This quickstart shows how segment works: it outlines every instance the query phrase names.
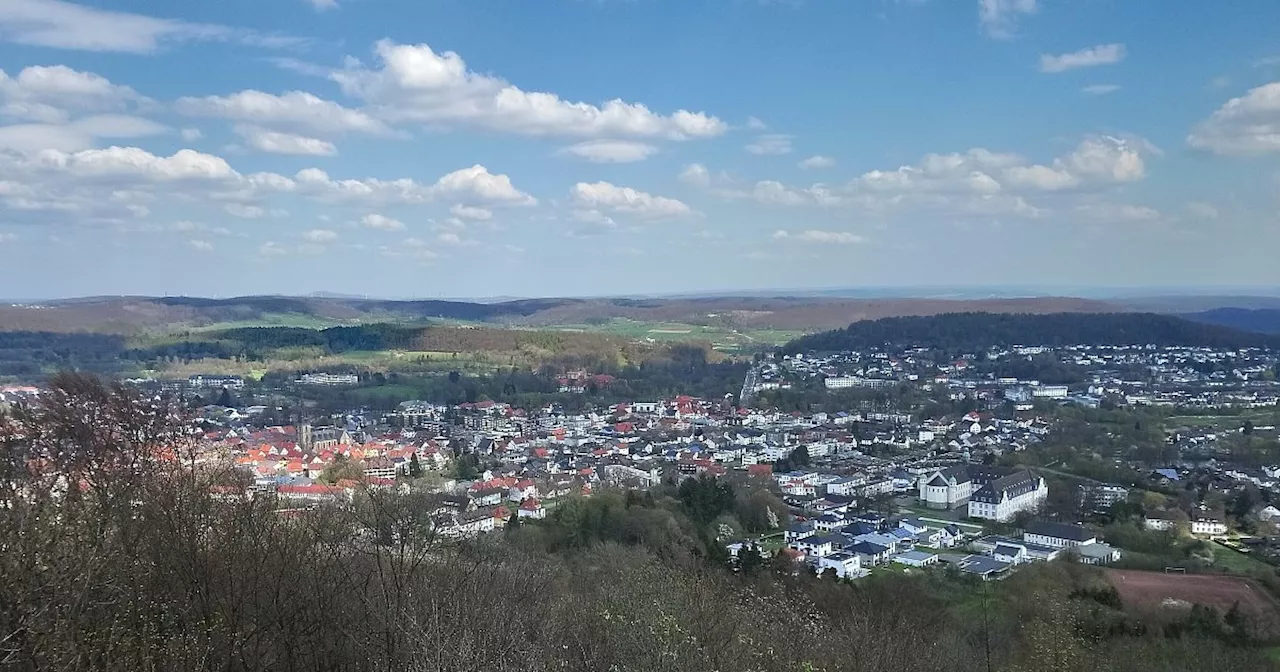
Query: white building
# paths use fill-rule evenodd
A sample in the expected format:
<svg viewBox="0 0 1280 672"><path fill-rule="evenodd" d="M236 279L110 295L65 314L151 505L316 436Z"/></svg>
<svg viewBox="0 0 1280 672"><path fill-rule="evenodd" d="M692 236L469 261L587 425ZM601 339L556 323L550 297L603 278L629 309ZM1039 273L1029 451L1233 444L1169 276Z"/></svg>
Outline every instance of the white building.
<svg viewBox="0 0 1280 672"><path fill-rule="evenodd" d="M997 561L1016 565L1025 563L1030 561L1027 548L1023 545L1003 543L999 543L995 547L992 553L992 558Z"/></svg>
<svg viewBox="0 0 1280 672"><path fill-rule="evenodd" d="M835 552L836 547L836 543L842 540L828 536L810 536L794 540L790 545L792 549L800 551L809 557L821 557L829 555Z"/></svg>
<svg viewBox="0 0 1280 672"><path fill-rule="evenodd" d="M1047 486L1043 478L1028 471L1020 471L1013 474L990 481L973 493L968 502L968 513L969 517L1006 522L1022 511L1033 511L1040 507L1047 498Z"/></svg>
<svg viewBox="0 0 1280 672"><path fill-rule="evenodd" d="M1069 548L1093 544L1098 541L1095 534L1078 525L1040 521L1034 521L1028 525L1023 535L1023 539L1025 543L1054 548Z"/></svg>
<svg viewBox="0 0 1280 672"><path fill-rule="evenodd" d="M1191 530L1192 534L1213 536L1226 534L1227 528L1225 522L1211 515L1203 513L1199 513L1191 522Z"/></svg>
<svg viewBox="0 0 1280 672"><path fill-rule="evenodd" d="M354 374L307 373L302 375L299 382L304 384L323 385L356 385L359 381L358 376Z"/></svg>
<svg viewBox="0 0 1280 672"><path fill-rule="evenodd" d="M860 557L855 553L838 552L818 557L814 567L820 576L827 569L833 569L837 577L844 579L849 578L856 578L862 575L861 562Z"/></svg>
<svg viewBox="0 0 1280 672"><path fill-rule="evenodd" d="M942 509L951 509L967 502L972 493L973 483L966 469L962 466L958 466L928 474L922 475L919 482L919 498L920 502L931 508Z"/></svg>
<svg viewBox="0 0 1280 672"><path fill-rule="evenodd" d="M824 379L824 384L827 389L870 388L876 388L889 387L894 385L897 381L885 379L873 379L857 377L829 377Z"/></svg>
<svg viewBox="0 0 1280 672"><path fill-rule="evenodd" d="M1032 396L1037 398L1064 399L1068 397L1068 390L1067 386L1057 385L1048 385L1032 388Z"/></svg>

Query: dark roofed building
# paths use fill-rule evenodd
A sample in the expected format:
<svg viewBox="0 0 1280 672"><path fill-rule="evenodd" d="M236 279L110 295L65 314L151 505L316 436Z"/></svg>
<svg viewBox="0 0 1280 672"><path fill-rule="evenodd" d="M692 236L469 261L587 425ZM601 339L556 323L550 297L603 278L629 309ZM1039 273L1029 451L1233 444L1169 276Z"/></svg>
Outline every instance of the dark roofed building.
<svg viewBox="0 0 1280 672"><path fill-rule="evenodd" d="M1046 521L1035 521L1027 525L1023 539L1028 543L1055 548L1066 548L1091 544L1097 541L1096 534L1079 525Z"/></svg>

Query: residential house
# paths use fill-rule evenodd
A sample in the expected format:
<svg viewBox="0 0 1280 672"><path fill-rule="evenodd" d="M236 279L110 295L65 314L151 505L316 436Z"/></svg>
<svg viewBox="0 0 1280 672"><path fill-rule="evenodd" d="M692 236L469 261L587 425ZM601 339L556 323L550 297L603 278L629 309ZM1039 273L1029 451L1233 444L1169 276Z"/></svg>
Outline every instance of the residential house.
<svg viewBox="0 0 1280 672"><path fill-rule="evenodd" d="M472 493L472 497L475 501L476 505L481 507L497 505L503 501L506 491L500 487L492 488L481 488Z"/></svg>
<svg viewBox="0 0 1280 672"><path fill-rule="evenodd" d="M847 551L859 555L864 566L874 566L885 562L892 554L890 547L868 541L860 541L847 547Z"/></svg>
<svg viewBox="0 0 1280 672"><path fill-rule="evenodd" d="M540 519L545 518L546 511L537 499L533 498L528 498L521 502L517 511L518 518L522 519L526 518L535 519Z"/></svg>
<svg viewBox="0 0 1280 672"><path fill-rule="evenodd" d="M899 528L906 530L914 535L918 535L925 532L928 528L926 524L918 518L903 518L899 523Z"/></svg>
<svg viewBox="0 0 1280 672"><path fill-rule="evenodd" d="M817 529L816 525L813 522L807 521L806 522L794 523L787 528L784 533L784 539L788 544L798 539L813 535Z"/></svg>
<svg viewBox="0 0 1280 672"><path fill-rule="evenodd" d="M992 580L1004 576L1013 565L985 556L971 555L965 557L955 564L961 572L979 577L983 580Z"/></svg>
<svg viewBox="0 0 1280 672"><path fill-rule="evenodd" d="M1192 534L1209 536L1224 535L1227 531L1227 527L1224 521L1218 514L1210 512L1203 508L1198 509L1191 521L1191 530Z"/></svg>
<svg viewBox="0 0 1280 672"><path fill-rule="evenodd" d="M954 526L947 526L938 528L929 528L922 532L916 535L917 543L937 548L950 548L956 544L960 536L958 528ZM956 529L955 535L949 530Z"/></svg>
<svg viewBox="0 0 1280 672"><path fill-rule="evenodd" d="M998 543L992 553L992 558L997 561L1016 565L1025 563L1029 561L1028 549L1022 545Z"/></svg>
<svg viewBox="0 0 1280 672"><path fill-rule="evenodd" d="M798 539L790 543L789 547L801 552L810 557L821 557L835 552L843 543L842 538L835 536L819 536L815 535Z"/></svg>
<svg viewBox="0 0 1280 672"><path fill-rule="evenodd" d="M861 557L857 554L846 552L836 552L832 554L816 557L815 569L820 575L828 569L833 570L837 577L844 579L856 578L862 575Z"/></svg>
<svg viewBox="0 0 1280 672"><path fill-rule="evenodd" d="M1148 513L1144 518L1144 526L1147 530L1160 531L1174 530L1178 523L1178 519L1173 512L1167 511L1159 511Z"/></svg>

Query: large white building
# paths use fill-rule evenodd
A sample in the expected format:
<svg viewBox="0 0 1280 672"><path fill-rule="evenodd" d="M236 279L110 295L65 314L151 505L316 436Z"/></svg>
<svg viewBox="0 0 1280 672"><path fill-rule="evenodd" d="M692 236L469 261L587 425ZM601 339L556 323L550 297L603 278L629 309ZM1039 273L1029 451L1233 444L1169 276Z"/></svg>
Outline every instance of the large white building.
<svg viewBox="0 0 1280 672"><path fill-rule="evenodd" d="M1064 399L1068 396L1068 390L1067 386L1059 385L1046 385L1032 388L1032 396L1037 398Z"/></svg>
<svg viewBox="0 0 1280 672"><path fill-rule="evenodd" d="M824 385L828 389L869 388L875 388L890 387L896 384L896 381L887 379L874 379L849 376L850 377L828 377L824 379Z"/></svg>
<svg viewBox="0 0 1280 672"><path fill-rule="evenodd" d="M993 481L1014 474L1015 470L992 466L970 464L953 466L948 468L922 474L918 482L920 502L929 508L944 509L951 509L966 505L972 496L984 486Z"/></svg>
<svg viewBox="0 0 1280 672"><path fill-rule="evenodd" d="M965 467L959 466L922 475L919 481L919 500L928 507L938 509L948 509L955 508L967 502L973 491L973 482Z"/></svg>
<svg viewBox="0 0 1280 672"><path fill-rule="evenodd" d="M1097 542L1097 535L1078 525L1045 521L1034 521L1028 525L1024 533L1023 539L1026 543L1055 548L1070 548L1093 544Z"/></svg>
<svg viewBox="0 0 1280 672"><path fill-rule="evenodd" d="M1198 513L1191 521L1191 530L1192 534L1213 536L1226 534L1227 527L1224 521L1210 514Z"/></svg>
<svg viewBox="0 0 1280 672"><path fill-rule="evenodd" d="M356 385L359 381L358 376L354 374L332 374L331 373L310 373L302 375L299 382L304 384L323 385Z"/></svg>
<svg viewBox="0 0 1280 672"><path fill-rule="evenodd" d="M1044 478L1025 470L992 480L974 491L968 502L968 517L1006 522L1022 511L1033 511L1040 507L1047 498L1048 490Z"/></svg>

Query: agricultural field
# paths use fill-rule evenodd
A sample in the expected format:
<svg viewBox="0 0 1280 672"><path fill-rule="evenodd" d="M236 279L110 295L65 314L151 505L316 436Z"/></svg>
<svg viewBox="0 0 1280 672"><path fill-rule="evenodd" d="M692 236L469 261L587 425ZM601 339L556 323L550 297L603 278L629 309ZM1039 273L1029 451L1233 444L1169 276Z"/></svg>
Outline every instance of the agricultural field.
<svg viewBox="0 0 1280 672"><path fill-rule="evenodd" d="M803 331L761 328L740 329L729 326L714 326L672 322L654 322L621 318L615 318L603 322L576 324L550 325L545 328L560 331L609 334L647 342L710 342L716 350L729 354L780 345L807 333Z"/></svg>

